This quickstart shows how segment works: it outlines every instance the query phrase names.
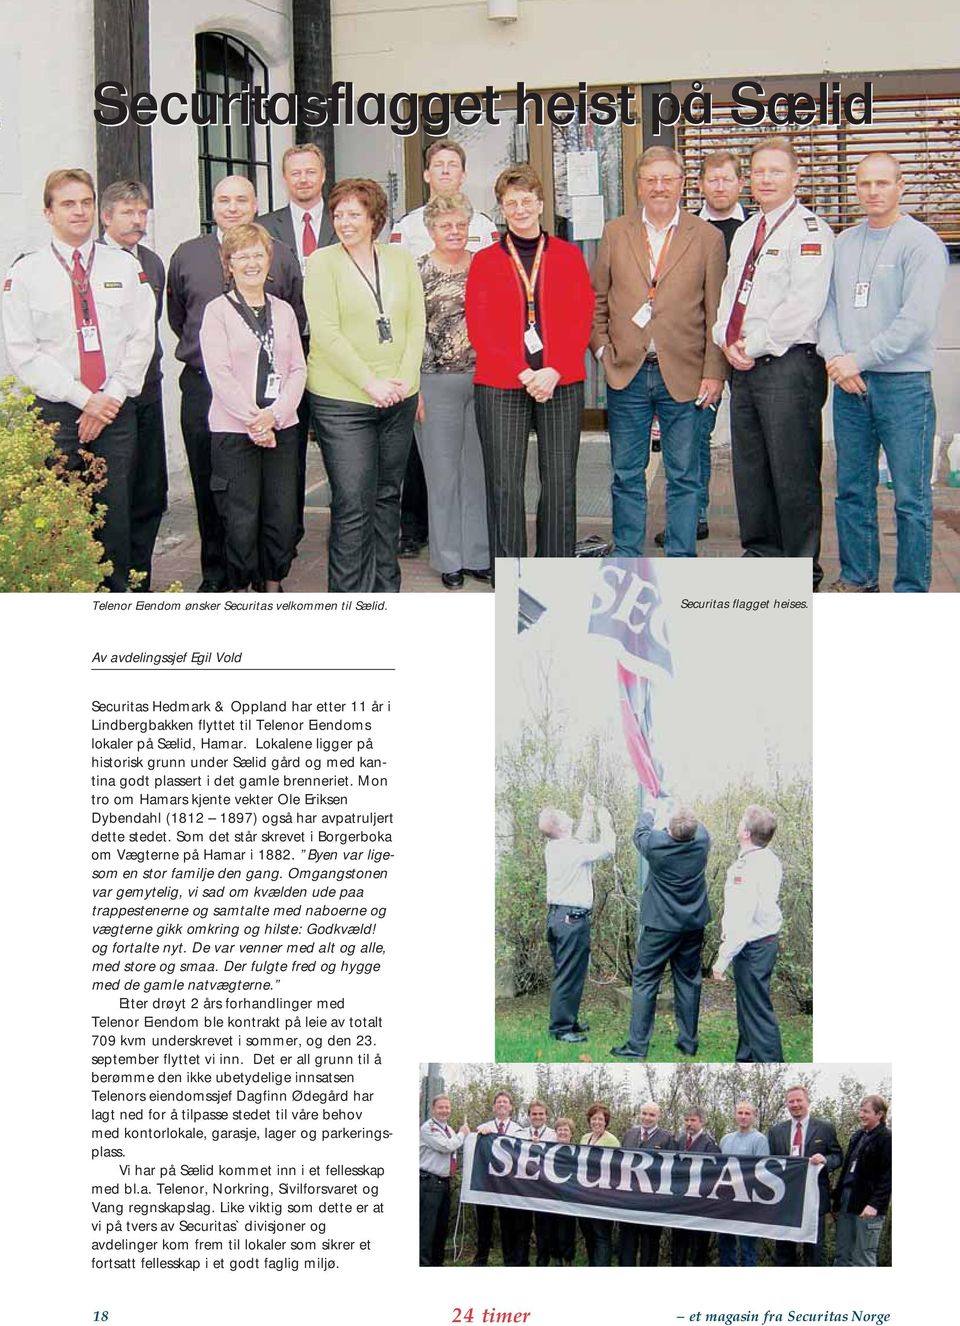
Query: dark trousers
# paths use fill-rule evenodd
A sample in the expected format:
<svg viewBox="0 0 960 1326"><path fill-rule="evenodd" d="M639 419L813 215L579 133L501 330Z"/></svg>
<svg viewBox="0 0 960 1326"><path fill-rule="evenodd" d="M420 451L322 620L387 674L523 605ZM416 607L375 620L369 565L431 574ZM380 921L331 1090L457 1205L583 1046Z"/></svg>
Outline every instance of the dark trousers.
<svg viewBox="0 0 960 1326"><path fill-rule="evenodd" d="M708 1262L710 1235L709 1231L701 1231L676 1228L672 1230L671 1251L671 1265L676 1266L705 1266Z"/></svg>
<svg viewBox="0 0 960 1326"><path fill-rule="evenodd" d="M131 487L130 508L130 562L132 569L144 574L145 578L137 588L149 591L153 551L162 517L167 507L168 479L162 393L158 383L135 400L137 436L137 451Z"/></svg>
<svg viewBox="0 0 960 1326"><path fill-rule="evenodd" d="M551 1256L564 1265L572 1264L575 1258L576 1242L576 1218L572 1216L556 1215L550 1217L553 1227L552 1233ZM538 1244L538 1265L539 1261L539 1242Z"/></svg>
<svg viewBox="0 0 960 1326"><path fill-rule="evenodd" d="M476 385L474 400L485 466L491 558L527 556L524 483L530 429L536 429L541 489L536 516L536 557L571 557L576 543L576 474L583 403L583 383L558 386L551 400L538 404L523 388L515 390Z"/></svg>
<svg viewBox="0 0 960 1326"><path fill-rule="evenodd" d="M826 1265L825 1220L825 1214L822 1208L818 1216L817 1237L816 1244L805 1243L801 1244L785 1241L775 1241L774 1246L774 1263L778 1266L794 1266L798 1264L809 1267Z"/></svg>
<svg viewBox="0 0 960 1326"><path fill-rule="evenodd" d="M515 1235L516 1265L530 1266L530 1244L534 1226L534 1213L529 1210L518 1209L514 1211L515 1223L514 1229Z"/></svg>
<svg viewBox="0 0 960 1326"><path fill-rule="evenodd" d="M399 592L400 574L397 552L400 513L400 489L411 438L417 402L416 395L384 410L371 405L310 395L312 419L331 486L331 514L328 583L329 592Z"/></svg>
<svg viewBox="0 0 960 1326"><path fill-rule="evenodd" d="M631 1020L628 1041L629 1048L639 1054L647 1055L654 1024L657 997L666 964L670 963L673 981L675 1014L678 1030L676 1045L684 1054L695 1054L698 1046L698 1027L702 977L703 930L676 932L643 927L639 940L632 982Z"/></svg>
<svg viewBox="0 0 960 1326"><path fill-rule="evenodd" d="M296 426L297 438L297 523L295 535L295 545L299 545L305 533L304 515L306 484L306 461L310 423L310 396L305 392L298 407L298 421Z"/></svg>
<svg viewBox="0 0 960 1326"><path fill-rule="evenodd" d="M637 1256L639 1244L639 1266L657 1266L659 1262L662 1231L661 1227L643 1225L630 1222L622 1222L619 1227L618 1261L620 1266L637 1266Z"/></svg>
<svg viewBox="0 0 960 1326"><path fill-rule="evenodd" d="M420 1171L420 1266L443 1266L450 1210L450 1180Z"/></svg>
<svg viewBox="0 0 960 1326"><path fill-rule="evenodd" d="M537 1266L548 1266L552 1256L558 1255L556 1251L557 1241L555 1228L558 1217L548 1213L539 1211L534 1213L534 1224L536 1251L535 1261Z"/></svg>
<svg viewBox="0 0 960 1326"><path fill-rule="evenodd" d="M211 488L224 526L224 552L228 588L241 591L254 582L284 580L295 554L297 487L297 427L277 430L275 448L257 447L245 433L215 433L211 435Z"/></svg>
<svg viewBox="0 0 960 1326"><path fill-rule="evenodd" d="M733 961L738 1031L737 1062L783 1062L783 1050L779 1026L772 1004L770 986L778 950L777 936L772 936L747 943Z"/></svg>
<svg viewBox="0 0 960 1326"><path fill-rule="evenodd" d="M475 1264L486 1265L492 1248L494 1215L499 1214L500 1235L503 1264L508 1267L527 1263L520 1261L520 1236L517 1229L517 1219L518 1211L512 1208L481 1205L476 1207L478 1238Z"/></svg>
<svg viewBox="0 0 960 1326"><path fill-rule="evenodd" d="M741 542L746 555L768 557L812 557L814 585L822 579L819 557L822 515L821 473L822 455L822 409L828 392L825 364L812 345L796 345L781 356L761 356L750 371L733 371L731 389L732 466Z"/></svg>
<svg viewBox="0 0 960 1326"><path fill-rule="evenodd" d="M718 1264L722 1266L735 1266L739 1265L752 1267L758 1265L759 1238L755 1236L740 1236L719 1233L717 1237L718 1253Z"/></svg>
<svg viewBox="0 0 960 1326"><path fill-rule="evenodd" d="M549 1032L553 1037L575 1030L577 1024L582 993L589 965L591 916L589 911L550 904L548 908L547 940L555 968L555 973L551 991Z"/></svg>
<svg viewBox="0 0 960 1326"><path fill-rule="evenodd" d="M201 577L214 588L222 589L226 582L223 524L210 486L211 470L211 436L208 423L208 417L212 396L209 384L204 374L186 364L180 376L181 404L181 428L191 476L201 544Z"/></svg>
<svg viewBox="0 0 960 1326"><path fill-rule="evenodd" d="M129 573L131 566L131 485L137 453L136 406L131 398L123 403L115 420L90 444L82 444L79 439L80 409L66 402L56 402L36 398L43 422L57 424L56 447L65 454L67 471L78 472L87 469L87 462L81 454L81 449L106 462L105 486L96 494L96 502L103 507L104 523L96 536L113 567L103 581L112 592L126 592L129 587Z"/></svg>
<svg viewBox="0 0 960 1326"><path fill-rule="evenodd" d="M402 481L400 531L401 537L414 543L425 544L429 536L428 509L428 493L425 474L419 448L412 444L413 440L411 435L411 444Z"/></svg>
<svg viewBox="0 0 960 1326"><path fill-rule="evenodd" d="M581 1218L579 1222L586 1248L589 1265L610 1267L612 1260L612 1235L614 1226L613 1221L587 1218Z"/></svg>

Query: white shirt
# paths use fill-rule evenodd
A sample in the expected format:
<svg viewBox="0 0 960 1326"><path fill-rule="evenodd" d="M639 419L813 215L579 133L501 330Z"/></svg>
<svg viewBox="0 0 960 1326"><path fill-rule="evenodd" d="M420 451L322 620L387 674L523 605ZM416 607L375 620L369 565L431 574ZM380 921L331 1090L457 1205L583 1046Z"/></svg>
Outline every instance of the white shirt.
<svg viewBox="0 0 960 1326"><path fill-rule="evenodd" d="M745 213L741 203L737 202L732 210L725 215L721 215L715 212L705 201L697 215L701 219L708 221L716 221L736 219L742 222L745 220Z"/></svg>
<svg viewBox="0 0 960 1326"><path fill-rule="evenodd" d="M298 259L303 270L305 260L303 250L304 216L309 212L311 219L311 227L319 246L320 231L324 212L324 203L321 197L314 206L306 209L291 200L289 204Z"/></svg>
<svg viewBox="0 0 960 1326"><path fill-rule="evenodd" d="M420 1127L420 1150L419 1168L438 1177L449 1177L451 1170L451 1157L463 1146L464 1136L447 1124L440 1123L431 1116Z"/></svg>
<svg viewBox="0 0 960 1326"><path fill-rule="evenodd" d="M601 826L599 839L594 842L583 842L574 837L550 839L545 843L546 887L548 905L559 905L574 908L591 909L593 902L592 863L614 854L615 838L612 826L605 831Z"/></svg>
<svg viewBox="0 0 960 1326"><path fill-rule="evenodd" d="M679 205L674 215L668 223L661 229L657 229L654 223L647 217L646 208L642 209L642 218L650 250L650 276L653 281L655 271L668 236L679 223L680 215ZM656 353L655 338L651 335L647 353L651 354Z"/></svg>
<svg viewBox="0 0 960 1326"><path fill-rule="evenodd" d="M526 1129L522 1130L522 1136L529 1140L535 1140L545 1142L557 1142L557 1136L554 1130L546 1125L540 1128L538 1137L534 1137L535 1128L530 1124Z"/></svg>
<svg viewBox="0 0 960 1326"><path fill-rule="evenodd" d="M404 215L394 224L389 236L389 243L399 243L416 259L432 251L435 245L423 221L424 206ZM475 211L471 217L467 243L468 252L476 252L500 241L500 234L491 218L482 212Z"/></svg>
<svg viewBox="0 0 960 1326"><path fill-rule="evenodd" d="M770 848L758 848L750 846L742 850L727 871L724 892L724 910L722 926L722 941L715 965L720 972L724 971L747 943L778 933L783 922L778 902L782 878L782 864Z"/></svg>
<svg viewBox="0 0 960 1326"><path fill-rule="evenodd" d="M833 234L829 227L799 202L779 227L777 223L796 200L790 199L766 215L766 237L756 266L741 331L748 357L766 355L781 356L795 344L816 344L818 323L826 303L832 270ZM726 277L722 288L718 313L713 329L713 341L722 348L725 344L726 331L746 263L752 251L762 212L751 216L734 234Z"/></svg>
<svg viewBox="0 0 960 1326"><path fill-rule="evenodd" d="M526 1132L511 1118L505 1122L503 1133L504 1136L518 1137L526 1137ZM478 1127L477 1132L480 1133L486 1131L495 1133L499 1133L500 1120L492 1119L483 1124Z"/></svg>
<svg viewBox="0 0 960 1326"><path fill-rule="evenodd" d="M8 358L15 375L39 397L84 408L92 393L80 380L80 350L70 278L58 262L50 244L19 258L7 272L3 290L2 320ZM120 402L139 393L155 347L155 295L136 258L125 249L97 245L90 281L107 376L103 391ZM68 267L72 269L74 249L78 247L86 270L95 247L92 239L78 246L53 241Z"/></svg>
<svg viewBox="0 0 960 1326"><path fill-rule="evenodd" d="M810 1113L803 1119L798 1121L791 1116L788 1121L789 1123L789 1144L790 1154L793 1154L794 1142L795 1134L798 1123L801 1129L802 1139L800 1149L800 1155L802 1156L804 1152L806 1144L806 1137L810 1122Z"/></svg>

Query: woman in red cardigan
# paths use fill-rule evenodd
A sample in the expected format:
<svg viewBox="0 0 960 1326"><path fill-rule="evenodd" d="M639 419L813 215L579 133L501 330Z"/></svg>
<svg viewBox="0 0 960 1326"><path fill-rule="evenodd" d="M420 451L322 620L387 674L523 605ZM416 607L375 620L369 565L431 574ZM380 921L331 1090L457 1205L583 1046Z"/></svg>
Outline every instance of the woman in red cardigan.
<svg viewBox="0 0 960 1326"><path fill-rule="evenodd" d="M536 556L573 556L576 536L576 472L583 402L584 360L590 335L594 298L588 271L580 251L572 244L545 234L539 225L544 206L541 180L528 165L515 165L501 172L494 189L509 228L502 241L474 255L466 288L466 315L469 338L476 352L475 407L484 458L491 557L526 556L524 478L530 426L536 428L541 489L537 512Z"/></svg>

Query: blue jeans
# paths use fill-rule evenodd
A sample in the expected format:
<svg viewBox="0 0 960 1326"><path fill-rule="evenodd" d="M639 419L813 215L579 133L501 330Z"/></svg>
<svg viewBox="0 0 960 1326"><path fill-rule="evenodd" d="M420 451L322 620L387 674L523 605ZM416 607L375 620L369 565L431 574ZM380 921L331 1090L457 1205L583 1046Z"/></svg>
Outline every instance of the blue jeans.
<svg viewBox="0 0 960 1326"><path fill-rule="evenodd" d="M693 401L677 402L669 393L656 363L643 363L626 388L607 388L607 405L613 472L612 507L614 550L616 556L642 557L646 534L647 501L645 475L650 449L650 433L655 413L661 427L661 448L666 481L667 514L664 549L667 556L696 556L696 531L700 478L700 464L696 433L698 412Z"/></svg>
<svg viewBox="0 0 960 1326"><path fill-rule="evenodd" d="M932 451L936 420L930 374L925 372L884 373L867 371L862 375L868 389L865 397L834 389L833 414L837 461L836 513L842 580L874 589L878 585L880 560L877 511L878 456L881 445L886 453L893 485L897 535L896 573L893 586L895 592L927 592L931 576L933 511L931 483Z"/></svg>
<svg viewBox="0 0 960 1326"><path fill-rule="evenodd" d="M711 441L718 417L720 401L713 407L705 406L697 410L696 432L699 457L699 471L700 485L698 505L698 519L706 521L709 503L709 488L711 476Z"/></svg>
<svg viewBox="0 0 960 1326"><path fill-rule="evenodd" d="M740 1236L720 1233L718 1237L718 1264L722 1266L756 1266L758 1259L758 1236ZM738 1243L739 1247L739 1263L738 1260Z"/></svg>

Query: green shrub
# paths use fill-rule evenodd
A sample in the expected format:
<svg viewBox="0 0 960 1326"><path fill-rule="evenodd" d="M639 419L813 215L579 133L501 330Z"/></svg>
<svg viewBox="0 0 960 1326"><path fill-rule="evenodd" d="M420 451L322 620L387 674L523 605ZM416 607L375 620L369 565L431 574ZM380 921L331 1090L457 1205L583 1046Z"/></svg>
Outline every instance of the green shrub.
<svg viewBox="0 0 960 1326"><path fill-rule="evenodd" d="M103 486L103 463L87 453L88 471L67 473L63 455L55 448L55 428L43 424L35 407L33 395L8 378L0 382L0 592L94 592L112 569L94 535L103 523L101 509L95 505L95 495Z"/></svg>

